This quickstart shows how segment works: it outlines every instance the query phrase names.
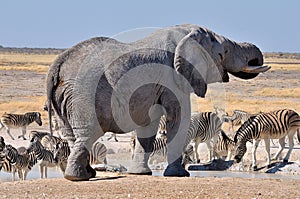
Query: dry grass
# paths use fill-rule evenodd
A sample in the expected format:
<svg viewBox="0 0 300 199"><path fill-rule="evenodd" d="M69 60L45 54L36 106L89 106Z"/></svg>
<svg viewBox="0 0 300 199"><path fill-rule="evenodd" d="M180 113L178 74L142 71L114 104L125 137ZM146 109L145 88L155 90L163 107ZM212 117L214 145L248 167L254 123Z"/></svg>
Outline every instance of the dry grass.
<svg viewBox="0 0 300 199"><path fill-rule="evenodd" d="M16 100L12 100L8 102L0 103L0 107L1 113L0 111L1 116L4 112L11 113L19 114L23 114L26 112L36 111L40 112L42 116L43 122L47 123L48 121L48 113L42 109L45 103L46 97L37 97L27 96L15 101Z"/></svg>
<svg viewBox="0 0 300 199"><path fill-rule="evenodd" d="M210 89L209 88L206 99L198 98L194 95L192 97L192 111L213 111L215 105L222 107L228 112L231 112L232 110L239 109L251 112L268 111L281 108L291 108L300 111L300 103L297 103L300 97L300 88L279 88L267 87L261 88L253 82L242 83L240 80L238 84L240 91L232 90L229 89L221 91ZM0 53L0 70L23 70L37 72L44 74L48 71L48 68L52 61L56 58L57 54L35 54L13 53ZM19 113L36 110L41 111L44 117L47 118L46 114L41 109L45 102L46 97L26 96L16 98L12 96L11 100L0 104L0 113L5 111L10 112ZM272 66L273 71L283 70L288 71L300 71L300 56L297 54L273 54L267 53L265 60L266 63ZM289 81L294 84L298 80L292 79L279 79L271 83L280 85ZM246 97L248 96L257 96L255 97Z"/></svg>
<svg viewBox="0 0 300 199"><path fill-rule="evenodd" d="M0 70L22 70L33 71L42 73L46 73L48 70L49 66L56 57L58 55L50 54L30 54L10 53L1 53L0 56Z"/></svg>

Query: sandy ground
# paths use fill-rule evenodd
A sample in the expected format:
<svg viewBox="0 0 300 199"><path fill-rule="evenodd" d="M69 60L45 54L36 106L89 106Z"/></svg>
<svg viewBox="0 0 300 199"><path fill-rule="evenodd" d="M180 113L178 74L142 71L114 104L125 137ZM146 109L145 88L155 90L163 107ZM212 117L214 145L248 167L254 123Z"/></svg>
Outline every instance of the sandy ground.
<svg viewBox="0 0 300 199"><path fill-rule="evenodd" d="M251 154L251 145L250 145L243 165L230 165L230 171L219 171L214 175L206 175L205 171L211 164L201 166L203 175L208 177L195 177L185 178L128 175L124 173L102 172L97 172L97 177L86 182L71 182L62 178L60 173L49 173L49 179L39 179L38 166L34 168L35 172L29 173L27 181L20 181L10 182L6 177L11 175L0 172L0 198L300 198L300 173L300 145L297 143L290 159L289 164L282 164L278 162L273 163L271 168L264 167L266 155L264 149L263 141L259 146L258 154L259 171L249 171ZM270 99L260 95L255 95L257 91L264 87L271 87L275 89L299 88L299 84L300 70L287 71L283 70L275 70L261 75L256 79L249 81L241 81L236 78L232 77L231 82L225 85L225 88L232 91L241 98L256 99L257 103L254 108L257 106L257 111L264 109L268 109L287 108L287 104L267 106ZM5 105L12 101L21 102L32 100L27 97L41 97L45 96L45 74L31 71L14 71L0 70L0 105ZM119 143L113 142L108 142L104 137L104 142L109 150L108 159L108 164L117 166L121 164L126 167L130 164L129 135L121 135ZM6 142L15 146L28 146L29 141L18 140L12 141L6 134L4 130L1 130L1 135L5 138ZM289 107L297 109L299 107L300 97L287 98ZM47 125L39 127L35 124L28 127L28 132L31 130L47 130ZM200 147L201 151L201 160L206 161L208 156L204 147ZM156 164L156 168L162 168L166 165L157 160L150 160ZM231 172L236 172L248 174L239 177L233 176ZM16 138L19 134L20 130L13 130L12 133ZM272 153L276 153L277 147L272 145ZM11 112L18 112L18 108L14 109L10 107ZM1 106L1 112L6 111L5 107ZM35 111L42 111L42 105L40 109ZM223 161L222 165L231 163L224 163ZM259 176L259 174L264 174L264 176ZM218 175L222 173L226 173L223 175ZM283 155L287 150L285 149Z"/></svg>

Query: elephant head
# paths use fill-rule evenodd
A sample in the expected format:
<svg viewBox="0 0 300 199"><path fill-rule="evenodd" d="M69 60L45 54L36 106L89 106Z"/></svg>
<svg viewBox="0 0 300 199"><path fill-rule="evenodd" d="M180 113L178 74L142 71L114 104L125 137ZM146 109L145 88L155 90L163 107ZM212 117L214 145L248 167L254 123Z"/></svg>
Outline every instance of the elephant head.
<svg viewBox="0 0 300 199"><path fill-rule="evenodd" d="M259 73L264 72L271 68L268 66L263 66L263 56L260 50L255 45L248 43L239 43L232 41L209 30L201 27L191 26L189 33L184 36L178 44L175 50L174 63L176 70L188 80L194 91L199 96L204 97L206 90L206 84L217 82L229 82L229 73L242 79L250 79L256 77Z"/></svg>

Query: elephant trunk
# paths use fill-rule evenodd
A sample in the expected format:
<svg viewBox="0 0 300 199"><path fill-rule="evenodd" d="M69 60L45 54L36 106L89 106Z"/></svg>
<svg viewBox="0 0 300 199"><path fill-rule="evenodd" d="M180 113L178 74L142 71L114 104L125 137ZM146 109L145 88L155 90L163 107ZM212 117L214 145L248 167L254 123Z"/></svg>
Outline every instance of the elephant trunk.
<svg viewBox="0 0 300 199"><path fill-rule="evenodd" d="M254 45L250 43L246 43L246 42L241 43L229 41L234 53L233 54L231 59L229 63L226 64L226 68L228 72L237 77L244 79L251 79L257 76L260 72L265 72L271 68L268 66L263 66L263 55L259 48Z"/></svg>

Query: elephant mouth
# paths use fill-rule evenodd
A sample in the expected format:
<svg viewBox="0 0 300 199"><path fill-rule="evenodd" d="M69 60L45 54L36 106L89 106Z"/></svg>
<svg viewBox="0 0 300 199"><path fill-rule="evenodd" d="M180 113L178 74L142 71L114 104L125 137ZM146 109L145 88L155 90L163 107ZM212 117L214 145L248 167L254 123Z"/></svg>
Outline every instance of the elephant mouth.
<svg viewBox="0 0 300 199"><path fill-rule="evenodd" d="M233 75L240 78L245 79L250 79L254 78L260 73L262 73L268 71L271 67L267 65L261 65L258 60L259 59L253 59L249 61L247 66L243 67L243 69L241 71L237 72L229 72Z"/></svg>

